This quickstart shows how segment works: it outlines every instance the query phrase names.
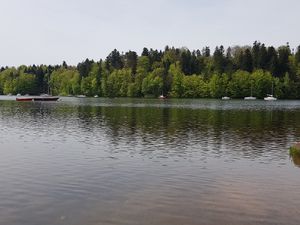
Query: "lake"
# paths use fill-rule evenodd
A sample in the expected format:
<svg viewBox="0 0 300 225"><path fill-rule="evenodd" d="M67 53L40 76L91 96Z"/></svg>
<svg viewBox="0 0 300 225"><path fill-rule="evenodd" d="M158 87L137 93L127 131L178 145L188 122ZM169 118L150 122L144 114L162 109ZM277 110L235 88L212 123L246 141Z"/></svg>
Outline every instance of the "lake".
<svg viewBox="0 0 300 225"><path fill-rule="evenodd" d="M0 224L11 225L100 225L180 225L258 224L279 224L300 225L300 159L289 158L289 148L295 141L300 140L300 101L276 101L272 102L235 100L228 101L214 100L172 99L168 100L148 99L63 98L58 102L16 102L14 97L0 96Z"/></svg>

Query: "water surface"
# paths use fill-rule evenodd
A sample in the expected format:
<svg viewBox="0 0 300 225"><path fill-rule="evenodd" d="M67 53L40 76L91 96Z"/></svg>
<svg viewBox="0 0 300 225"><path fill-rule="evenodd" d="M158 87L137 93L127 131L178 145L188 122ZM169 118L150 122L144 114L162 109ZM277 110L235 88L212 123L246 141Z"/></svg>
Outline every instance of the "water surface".
<svg viewBox="0 0 300 225"><path fill-rule="evenodd" d="M81 224L89 225L108 224L125 225L172 224L300 224L300 176L299 159L291 159L288 154L288 147L300 137L300 101L281 101L271 102L257 101L181 100L127 99L62 98L61 102L16 102L13 97L2 97L0 103L0 224L20 225Z"/></svg>

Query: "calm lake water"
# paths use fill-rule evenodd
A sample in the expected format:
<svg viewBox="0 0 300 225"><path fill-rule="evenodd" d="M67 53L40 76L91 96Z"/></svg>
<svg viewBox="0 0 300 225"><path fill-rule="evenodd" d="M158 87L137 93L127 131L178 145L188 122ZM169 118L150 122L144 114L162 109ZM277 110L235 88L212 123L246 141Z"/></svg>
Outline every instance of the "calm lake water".
<svg viewBox="0 0 300 225"><path fill-rule="evenodd" d="M0 104L0 225L156 225L265 224L300 225L300 159L289 157L288 149L291 144L300 139L300 101L279 101L271 102L234 100L230 101L208 100L185 100L64 98L59 102L48 103L16 102L14 97L1 96Z"/></svg>

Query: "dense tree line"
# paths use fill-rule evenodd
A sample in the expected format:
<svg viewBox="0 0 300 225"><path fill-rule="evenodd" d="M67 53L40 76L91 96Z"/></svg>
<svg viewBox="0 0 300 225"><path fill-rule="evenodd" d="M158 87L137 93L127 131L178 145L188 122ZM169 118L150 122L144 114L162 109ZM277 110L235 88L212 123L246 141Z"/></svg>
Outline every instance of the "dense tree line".
<svg viewBox="0 0 300 225"><path fill-rule="evenodd" d="M103 60L95 61L87 59L76 66L69 66L66 62L55 66L38 65L14 67L0 67L0 94L6 94L33 94L48 93L50 89L52 95L76 95L83 94L88 96L121 97L156 97L162 94L169 97L188 98L219 98L226 95L235 98L242 98L251 94L261 99L273 90L276 97L288 99L300 98L300 45L295 51L290 48L289 44L276 48L255 41L252 46L234 46L226 49L222 46L217 46L212 53L209 47L192 51L186 48L165 47L163 51L144 48L140 56L132 50L122 54L115 49Z"/></svg>

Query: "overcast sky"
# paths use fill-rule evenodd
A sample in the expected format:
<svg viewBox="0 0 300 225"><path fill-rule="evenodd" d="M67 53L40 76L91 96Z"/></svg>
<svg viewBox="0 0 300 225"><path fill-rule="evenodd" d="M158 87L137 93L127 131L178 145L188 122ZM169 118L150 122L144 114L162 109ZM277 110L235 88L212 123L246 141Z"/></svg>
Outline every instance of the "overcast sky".
<svg viewBox="0 0 300 225"><path fill-rule="evenodd" d="M132 50L140 54L143 47L158 49L163 49L166 45L178 47L187 47L191 49L201 49L205 46L209 46L214 49L216 45L222 44L226 47L236 45L251 45L256 39L269 45L279 46L289 42L293 48L300 44L299 14L300 0L164 0L0 0L0 65L17 66L23 64L27 65L34 64L61 64L64 59L69 64L76 64L87 58L98 60L105 57L115 48L122 52Z"/></svg>

